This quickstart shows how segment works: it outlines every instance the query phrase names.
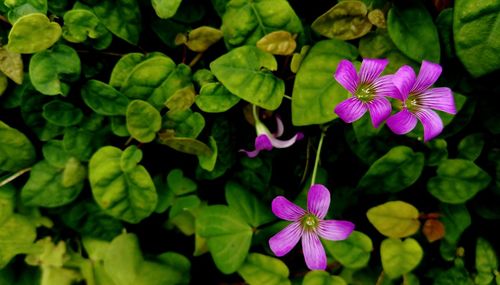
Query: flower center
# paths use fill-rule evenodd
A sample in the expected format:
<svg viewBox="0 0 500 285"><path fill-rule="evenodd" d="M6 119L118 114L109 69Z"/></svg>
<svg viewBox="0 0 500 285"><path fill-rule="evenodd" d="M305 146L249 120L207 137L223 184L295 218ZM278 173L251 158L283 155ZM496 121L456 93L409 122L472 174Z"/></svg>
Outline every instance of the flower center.
<svg viewBox="0 0 500 285"><path fill-rule="evenodd" d="M369 102L373 99L375 95L375 91L373 87L369 85L365 84L361 84L356 91L355 96L360 100L365 103Z"/></svg>
<svg viewBox="0 0 500 285"><path fill-rule="evenodd" d="M319 221L317 217L313 214L308 213L303 216L301 220L301 224L304 230L315 230L318 225L319 225Z"/></svg>
<svg viewBox="0 0 500 285"><path fill-rule="evenodd" d="M410 112L414 112L418 110L422 107L420 103L419 96L416 94L414 94L410 93L407 99L403 104L402 102L402 107L406 107Z"/></svg>

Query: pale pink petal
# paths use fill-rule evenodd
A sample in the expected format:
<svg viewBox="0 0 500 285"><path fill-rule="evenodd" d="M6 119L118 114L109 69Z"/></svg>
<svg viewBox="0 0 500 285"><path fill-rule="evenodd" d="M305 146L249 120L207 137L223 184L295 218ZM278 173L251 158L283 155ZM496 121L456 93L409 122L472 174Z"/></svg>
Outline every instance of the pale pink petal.
<svg viewBox="0 0 500 285"><path fill-rule="evenodd" d="M272 212L278 217L285 220L292 221L297 221L307 212L301 208L284 197L282 196L278 196L272 200Z"/></svg>
<svg viewBox="0 0 500 285"><path fill-rule="evenodd" d="M429 109L421 109L415 113L415 114L422 124L424 129L424 142L428 141L440 134L443 129L443 124L441 119L437 113Z"/></svg>
<svg viewBox="0 0 500 285"><path fill-rule="evenodd" d="M373 127L377 128L390 116L392 108L390 102L384 97L375 97L373 100L366 104L367 107L369 111L372 121Z"/></svg>
<svg viewBox="0 0 500 285"><path fill-rule="evenodd" d="M308 194L307 201L308 211L316 215L319 219L323 219L326 215L330 204L330 193L328 189L324 186L320 184L315 184L310 187Z"/></svg>
<svg viewBox="0 0 500 285"><path fill-rule="evenodd" d="M353 223L348 221L334 220L322 220L319 222L319 226L317 230L318 235L323 238L329 240L344 240L351 234L355 227Z"/></svg>
<svg viewBox="0 0 500 285"><path fill-rule="evenodd" d="M419 73L411 92L419 93L429 88L436 82L440 75L442 71L442 67L438 64L423 60Z"/></svg>
<svg viewBox="0 0 500 285"><path fill-rule="evenodd" d="M354 96L350 98L345 100L337 105L334 111L343 121L347 123L351 123L357 120L365 114L367 110L367 108L364 103Z"/></svg>
<svg viewBox="0 0 500 285"><path fill-rule="evenodd" d="M279 137L283 134L284 130L284 126L282 121L280 117L278 116L276 116L276 120L277 128L275 133L274 134L275 137Z"/></svg>
<svg viewBox="0 0 500 285"><path fill-rule="evenodd" d="M289 147L295 143L296 141L301 140L304 136L303 134L299 132L290 139L288 140L280 140L272 137L270 138L272 145L273 146L277 148L285 148Z"/></svg>
<svg viewBox="0 0 500 285"><path fill-rule="evenodd" d="M354 66L350 61L346 60L341 60L338 65L336 71L334 75L335 79L346 89L352 94L355 94L358 84L358 77L356 73L356 70Z"/></svg>
<svg viewBox="0 0 500 285"><path fill-rule="evenodd" d="M419 103L426 108L433 109L445 112L451 114L456 114L456 109L453 95L451 89L444 87L440 87L438 88L434 88L428 89L423 92L419 94L418 99Z"/></svg>
<svg viewBox="0 0 500 285"><path fill-rule="evenodd" d="M280 257L285 255L293 249L300 239L302 234L302 230L299 222L294 222L289 225L275 235L269 239L269 245L271 249L275 255Z"/></svg>
<svg viewBox="0 0 500 285"><path fill-rule="evenodd" d="M400 135L405 134L409 132L414 129L417 123L417 119L414 114L413 114L406 109L404 109L399 112L393 115L387 119L386 123L389 128L393 132L396 134Z"/></svg>
<svg viewBox="0 0 500 285"><path fill-rule="evenodd" d="M398 70L393 76L393 83L399 92L399 96L400 100L405 101L408 97L409 94L415 82L415 74L413 70L410 66L405 65L398 69Z"/></svg>
<svg viewBox="0 0 500 285"><path fill-rule="evenodd" d="M258 149L252 151L248 151L243 149L240 149L239 152L244 152L249 158L253 158L257 156L260 152L260 150L256 150Z"/></svg>
<svg viewBox="0 0 500 285"><path fill-rule="evenodd" d="M393 81L393 79L394 75L387 75L377 78L371 85L375 91L376 96L383 96L390 97L401 100L398 89L394 86Z"/></svg>
<svg viewBox="0 0 500 285"><path fill-rule="evenodd" d="M322 270L326 269L327 263L325 251L317 234L311 231L304 231L302 238L302 242L303 252L305 260L307 267L311 270Z"/></svg>
<svg viewBox="0 0 500 285"><path fill-rule="evenodd" d="M388 60L386 59L369 59L365 58L362 62L359 73L360 83L371 83L380 76L380 75L388 64Z"/></svg>

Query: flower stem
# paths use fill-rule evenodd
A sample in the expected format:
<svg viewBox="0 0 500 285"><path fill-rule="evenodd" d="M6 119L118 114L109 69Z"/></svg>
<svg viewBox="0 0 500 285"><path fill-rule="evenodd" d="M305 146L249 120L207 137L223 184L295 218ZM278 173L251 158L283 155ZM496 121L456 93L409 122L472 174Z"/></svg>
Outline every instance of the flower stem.
<svg viewBox="0 0 500 285"><path fill-rule="evenodd" d="M9 183L14 180L18 177L31 170L31 167L30 167L23 169L15 173L11 176L0 182L0 187L1 187Z"/></svg>
<svg viewBox="0 0 500 285"><path fill-rule="evenodd" d="M317 149L315 161L312 175L311 180L311 186L315 184L318 166L319 165L321 150L322 150L322 146L326 131L326 129L322 128L322 130L320 138L318 145L318 149Z"/></svg>

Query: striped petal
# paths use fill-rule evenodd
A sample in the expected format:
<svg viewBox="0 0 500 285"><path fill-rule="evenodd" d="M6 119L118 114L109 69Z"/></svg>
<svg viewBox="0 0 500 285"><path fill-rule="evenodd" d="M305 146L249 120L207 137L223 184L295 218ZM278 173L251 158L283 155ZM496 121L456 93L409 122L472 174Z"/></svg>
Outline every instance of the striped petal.
<svg viewBox="0 0 500 285"><path fill-rule="evenodd" d="M308 211L316 215L319 219L323 219L326 215L330 204L330 193L328 189L324 186L320 184L315 184L310 187L308 194L307 201Z"/></svg>
<svg viewBox="0 0 500 285"><path fill-rule="evenodd" d="M399 69L393 76L393 83L396 88L399 92L399 99L405 102L415 82L415 74L413 70L410 66L405 65L400 68Z"/></svg>
<svg viewBox="0 0 500 285"><path fill-rule="evenodd" d="M376 79L372 84L374 90L376 95L379 96L392 97L390 98L400 99L399 92L396 88L393 83L393 79L394 75L385 75L387 76L382 76Z"/></svg>
<svg viewBox="0 0 500 285"><path fill-rule="evenodd" d="M303 233L302 242L303 252L305 260L307 267L311 270L322 270L326 269L327 263L325 251L317 234L311 231L306 231Z"/></svg>
<svg viewBox="0 0 500 285"><path fill-rule="evenodd" d="M285 255L293 249L300 239L302 235L302 230L299 222L294 222L289 225L275 235L269 239L269 245L271 249L275 255L280 257Z"/></svg>
<svg viewBox="0 0 500 285"><path fill-rule="evenodd" d="M319 226L317 232L319 236L325 239L330 240L344 240L351 234L355 227L353 223L348 221L332 220L323 220L319 222Z"/></svg>
<svg viewBox="0 0 500 285"><path fill-rule="evenodd" d="M390 102L384 97L375 97L373 100L366 104L370 114L373 126L377 128L390 116L392 108Z"/></svg>
<svg viewBox="0 0 500 285"><path fill-rule="evenodd" d="M441 74L443 68L438 64L423 60L419 73L411 92L419 93L424 91L432 86L437 80Z"/></svg>
<svg viewBox="0 0 500 285"><path fill-rule="evenodd" d="M419 119L423 126L424 130L424 143L434 138L440 134L443 129L443 124L441 119L437 113L429 109L421 109L415 113L416 117Z"/></svg>
<svg viewBox="0 0 500 285"><path fill-rule="evenodd" d="M404 109L399 112L393 115L387 119L386 123L390 130L396 134L400 135L405 134L409 132L414 129L417 123L417 118L410 112L406 109Z"/></svg>
<svg viewBox="0 0 500 285"><path fill-rule="evenodd" d="M380 75L388 64L388 60L386 59L368 59L364 58L362 62L360 69L359 75L360 79L360 83L371 83L375 81Z"/></svg>
<svg viewBox="0 0 500 285"><path fill-rule="evenodd" d="M423 93L419 94L419 103L426 108L434 109L445 112L451 114L456 114L456 109L453 95L451 89L444 87L440 87L438 88L433 88L425 90Z"/></svg>
<svg viewBox="0 0 500 285"><path fill-rule="evenodd" d="M272 202L272 212L278 217L285 220L292 221L297 221L307 212L301 208L284 197L279 195L278 197L274 198Z"/></svg>
<svg viewBox="0 0 500 285"><path fill-rule="evenodd" d="M346 60L341 60L338 65L336 71L334 75L335 79L346 89L352 94L355 94L358 84L358 78L355 67L354 66L350 61Z"/></svg>
<svg viewBox="0 0 500 285"><path fill-rule="evenodd" d="M337 105L334 111L343 121L347 123L351 123L357 120L363 116L367 112L367 108L364 103L354 96L350 98L345 100Z"/></svg>

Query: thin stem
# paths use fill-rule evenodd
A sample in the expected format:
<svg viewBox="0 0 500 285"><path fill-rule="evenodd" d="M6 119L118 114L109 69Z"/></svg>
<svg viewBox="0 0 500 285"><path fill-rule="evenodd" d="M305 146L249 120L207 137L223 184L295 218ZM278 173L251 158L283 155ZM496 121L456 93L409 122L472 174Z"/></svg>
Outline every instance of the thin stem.
<svg viewBox="0 0 500 285"><path fill-rule="evenodd" d="M125 54L110 52L96 52L99 54L107 55L111 56L115 56L120 57L124 55ZM87 53L87 54L92 52L94 51L84 50L77 50L77 53Z"/></svg>
<svg viewBox="0 0 500 285"><path fill-rule="evenodd" d="M292 97L287 95L283 95L283 97L287 99L292 100Z"/></svg>
<svg viewBox="0 0 500 285"><path fill-rule="evenodd" d="M9 183L25 173L30 171L31 169L31 167L30 167L23 169L15 173L11 176L0 182L0 187L1 187Z"/></svg>
<svg viewBox="0 0 500 285"><path fill-rule="evenodd" d="M316 154L316 156L313 171L311 179L311 186L315 184L318 166L319 164L323 141L325 136L326 130L322 129L322 130Z"/></svg>
<svg viewBox="0 0 500 285"><path fill-rule="evenodd" d="M203 56L203 52L198 53L194 58L193 58L189 64L189 67L193 67L202 57Z"/></svg>

